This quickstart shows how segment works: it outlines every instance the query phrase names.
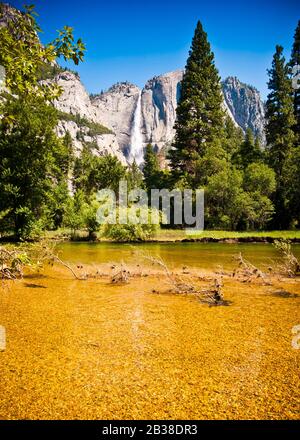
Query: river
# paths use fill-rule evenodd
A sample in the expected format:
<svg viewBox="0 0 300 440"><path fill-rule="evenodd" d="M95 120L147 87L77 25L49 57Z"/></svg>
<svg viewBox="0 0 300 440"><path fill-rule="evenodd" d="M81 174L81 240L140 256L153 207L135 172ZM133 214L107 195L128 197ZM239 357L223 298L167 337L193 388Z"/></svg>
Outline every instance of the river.
<svg viewBox="0 0 300 440"><path fill-rule="evenodd" d="M224 278L224 295L230 305L211 307L190 296L167 293L167 281L163 273L159 275L150 272L132 279L125 285L112 285L108 277L83 281L74 279L66 268L57 265L48 267L39 273L31 272L23 279L12 283L2 284L0 292L0 325L5 328L7 343L6 350L0 353L0 419L70 419L74 418L103 419L216 419L299 418L299 350L292 347L292 329L300 323L299 309L300 287L299 280L273 279L270 285L258 283L240 283L229 277ZM91 266L124 262L135 266L144 264L140 251L162 257L172 269L182 270L181 266L212 271L217 269L232 270L236 264L232 256L239 252L263 269L280 260L277 251L269 244L209 244L193 243L126 245L110 244L65 243L60 246L60 256L64 261ZM295 245L295 253L299 254L299 247Z"/></svg>

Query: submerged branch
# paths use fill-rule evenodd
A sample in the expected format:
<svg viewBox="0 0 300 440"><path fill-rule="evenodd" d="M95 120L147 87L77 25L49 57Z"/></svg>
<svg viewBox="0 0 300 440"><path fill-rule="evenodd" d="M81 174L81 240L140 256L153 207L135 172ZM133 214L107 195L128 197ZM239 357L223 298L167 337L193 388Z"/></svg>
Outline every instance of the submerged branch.
<svg viewBox="0 0 300 440"><path fill-rule="evenodd" d="M222 278L218 277L214 279L213 285L205 289L200 289L193 283L190 278L187 282L183 280L178 276L171 272L167 265L161 257L154 257L150 255L140 252L137 253L141 256L152 263L162 267L169 281L172 286L172 292L179 294L190 294L194 295L203 302L207 302L215 305L219 305L224 303L224 298L222 293L222 289L223 285Z"/></svg>
<svg viewBox="0 0 300 440"><path fill-rule="evenodd" d="M278 268L281 273L290 277L295 277L300 274L300 262L295 256L292 251L290 242L285 240L275 240L274 245L275 248L280 252L284 259L284 263L278 267Z"/></svg>
<svg viewBox="0 0 300 440"><path fill-rule="evenodd" d="M232 276L238 280L238 281L245 282L250 282L256 279L262 279L264 284L270 285L271 283L268 279L267 275L258 268L244 258L241 252L236 256L234 257L237 262L238 262L238 266L233 272Z"/></svg>

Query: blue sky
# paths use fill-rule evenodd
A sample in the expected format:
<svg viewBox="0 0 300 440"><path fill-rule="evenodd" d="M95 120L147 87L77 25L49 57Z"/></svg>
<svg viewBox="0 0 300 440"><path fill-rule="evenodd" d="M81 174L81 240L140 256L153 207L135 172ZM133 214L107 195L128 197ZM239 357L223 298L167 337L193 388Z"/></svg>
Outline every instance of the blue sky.
<svg viewBox="0 0 300 440"><path fill-rule="evenodd" d="M41 36L43 42L48 42L56 37L56 30L68 25L74 28L76 37L82 37L87 47L87 53L83 64L75 68L79 73L83 82L90 93L95 93L106 89L116 82L127 80L141 87L153 76L184 67L196 23L200 18L215 54L216 64L222 78L233 74L242 81L253 85L261 91L263 98L267 96L267 70L270 66L276 43L285 47L285 55L289 57L295 29L300 16L299 1L291 0L230 1L162 0L143 1L97 0L64 1L54 0L31 0L26 3L34 3L39 16L38 20L44 32ZM25 1L13 0L9 3L20 8Z"/></svg>

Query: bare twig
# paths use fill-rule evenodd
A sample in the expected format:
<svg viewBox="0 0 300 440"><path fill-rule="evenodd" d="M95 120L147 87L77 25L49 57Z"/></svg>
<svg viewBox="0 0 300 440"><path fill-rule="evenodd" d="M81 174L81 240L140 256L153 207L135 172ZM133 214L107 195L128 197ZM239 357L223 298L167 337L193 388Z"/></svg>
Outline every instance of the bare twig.
<svg viewBox="0 0 300 440"><path fill-rule="evenodd" d="M286 240L275 240L274 245L276 249L280 252L284 259L284 263L283 264L278 266L279 272L280 272L290 277L294 277L300 274L300 263L299 261L295 256L292 251L290 242Z"/></svg>
<svg viewBox="0 0 300 440"><path fill-rule="evenodd" d="M191 279L188 282L184 281L178 276L171 272L166 264L161 257L154 257L150 255L138 252L140 255L151 262L152 264L156 264L162 267L169 281L172 286L172 292L179 294L191 294L196 296L202 301L208 302L212 304L221 304L224 302L223 295L221 291L223 286L222 279L220 278L215 278L213 285L206 289L200 289L193 283ZM187 272L187 267L185 269Z"/></svg>
<svg viewBox="0 0 300 440"><path fill-rule="evenodd" d="M233 271L233 275L232 276L236 278L238 280L244 282L249 282L254 280L255 279L262 279L265 284L270 284L270 282L267 278L267 275L255 266L250 262L245 259L244 258L240 252L235 258L236 259L238 263L238 268Z"/></svg>

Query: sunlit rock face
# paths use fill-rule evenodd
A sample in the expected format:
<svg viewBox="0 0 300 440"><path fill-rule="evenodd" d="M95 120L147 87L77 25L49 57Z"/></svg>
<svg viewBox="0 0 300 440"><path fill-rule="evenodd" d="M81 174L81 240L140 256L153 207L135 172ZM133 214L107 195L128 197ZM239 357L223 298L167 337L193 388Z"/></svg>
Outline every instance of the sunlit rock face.
<svg viewBox="0 0 300 440"><path fill-rule="evenodd" d="M235 77L227 77L222 83L223 92L225 101L237 124L244 130L250 128L256 136L259 136L263 142L265 142L264 127L264 114L265 116L264 106L259 93L258 90L251 86L243 83Z"/></svg>
<svg viewBox="0 0 300 440"><path fill-rule="evenodd" d="M96 121L97 119L95 110L92 105L88 94L79 77L72 72L66 71L61 73L60 73L55 77L54 81L57 85L61 87L63 91L60 97L55 103L56 108L64 112L70 113L75 115L78 114L82 117L84 117L92 121Z"/></svg>
<svg viewBox="0 0 300 440"><path fill-rule="evenodd" d="M61 87L63 91L60 97L55 103L55 107L62 112L76 116L77 115L92 122L100 122L98 117L97 110L92 104L89 96L85 88L81 82L79 76L71 72L67 71L58 74L53 80ZM84 144L87 143L93 144L93 153L100 156L102 155L109 154L116 156L125 166L128 163L118 143L118 138L114 132L101 134L91 135L88 127L83 125L78 125L77 121L60 120L57 129L57 134L62 137L69 131L72 138L75 156L79 156Z"/></svg>
<svg viewBox="0 0 300 440"><path fill-rule="evenodd" d="M176 116L176 110L177 104L180 94L180 83L182 79L182 71L178 70L178 71L168 73L154 78L148 81L142 91L142 133L145 144L150 142L160 150L165 144L170 143L173 139L175 134L174 127Z"/></svg>
<svg viewBox="0 0 300 440"><path fill-rule="evenodd" d="M140 90L138 87L128 82L114 84L108 91L95 96L92 100L92 105L96 112L98 122L111 129L116 135L119 144L124 154L128 157L130 150L135 111L137 106Z"/></svg>
<svg viewBox="0 0 300 440"><path fill-rule="evenodd" d="M148 81L142 89L128 82L115 84L105 92L90 98L78 75L68 71L60 73L53 79L64 91L55 105L61 111L75 115L77 114L91 121L100 123L111 130L114 134L104 134L91 140L97 144L98 154L114 154L125 164L135 156L139 159L146 144L150 143L159 151L171 144L175 134L174 125L176 118L176 109L180 94L180 88L183 72L179 70L155 77ZM264 107L258 91L254 87L241 83L236 77L228 77L222 84L224 99L224 108L235 123L245 131L249 127L264 143ZM82 147L82 139L78 139L79 127L74 127L74 121L62 121L59 127L59 134L62 135L69 130L78 152ZM88 130L81 129L85 141L89 141ZM141 145L136 145L137 139ZM137 110L140 114L136 114Z"/></svg>
<svg viewBox="0 0 300 440"><path fill-rule="evenodd" d="M140 120L141 138L144 148L147 143L151 143L158 150L171 143L174 137L174 125L176 117L176 109L180 93L180 85L183 73L180 69L163 75L157 76L148 81L142 90L130 83L121 83L111 87L108 91L97 96L92 101L92 105L97 109L97 120L114 131L117 137L119 145L126 157L130 157L132 134L135 129L134 122L137 118L135 114L140 92L141 94L141 110ZM229 77L222 84L224 99L224 108L237 126L241 127L244 131L249 127L253 130L254 134L264 140L264 107L258 91L253 87L242 83L236 78Z"/></svg>
<svg viewBox="0 0 300 440"><path fill-rule="evenodd" d="M143 149L147 143L151 143L158 151L171 144L174 137L174 125L176 117L176 109L180 93L180 85L183 74L182 69L151 78L142 89L128 82L117 83L105 92L91 97L87 92L78 75L69 71L62 71L51 80L57 83L64 91L55 105L60 111L85 118L90 121L100 123L113 132L90 137L88 127L80 126L71 120L61 120L56 131L62 137L68 130L72 137L75 150L75 154L79 154L85 142L94 142L97 154L114 154L125 164L135 156L140 160ZM252 129L255 135L260 137L264 144L265 139L264 130L264 106L261 100L259 92L253 87L243 83L235 77L229 77L222 82L224 98L224 108L237 125L245 131L248 127ZM0 21L0 27L5 26L8 20L17 22L20 12L6 4L1 4L2 17Z"/></svg>

